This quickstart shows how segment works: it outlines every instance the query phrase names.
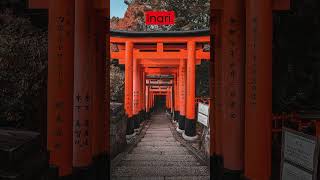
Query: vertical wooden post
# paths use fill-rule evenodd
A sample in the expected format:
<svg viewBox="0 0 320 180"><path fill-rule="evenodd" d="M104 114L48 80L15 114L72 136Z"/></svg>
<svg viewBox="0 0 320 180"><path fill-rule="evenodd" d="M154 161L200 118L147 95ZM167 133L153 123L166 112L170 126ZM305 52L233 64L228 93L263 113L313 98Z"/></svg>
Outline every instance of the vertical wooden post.
<svg viewBox="0 0 320 180"><path fill-rule="evenodd" d="M185 130L183 134L183 138L190 141L193 141L197 139L196 129L195 112L195 76L196 70L195 72L196 66L195 62L196 60L196 51L195 53L196 47L196 43L193 41L188 41L187 47L188 51L187 68L187 94L186 111Z"/></svg>
<svg viewBox="0 0 320 180"><path fill-rule="evenodd" d="M271 173L271 142L272 120L272 0L261 0L257 1L253 0L246 0L246 32L247 46L246 71L246 90L245 113L245 176L250 179L256 179L265 180L270 179Z"/></svg>
<svg viewBox="0 0 320 180"><path fill-rule="evenodd" d="M180 116L180 100L179 96L180 96L179 79L180 77L178 76L180 76L179 72L179 68L178 66L178 70L176 74L176 81L175 85L176 89L176 97L175 95L176 101L176 110L177 114L176 121L179 122Z"/></svg>
<svg viewBox="0 0 320 180"><path fill-rule="evenodd" d="M133 115L134 125L134 129L138 129L140 127L139 110L139 89L140 79L139 66L138 59L134 59L133 62Z"/></svg>
<svg viewBox="0 0 320 180"><path fill-rule="evenodd" d="M177 121L178 121L178 115L179 117L178 112L178 100L177 96L178 98L177 93L178 95L177 91L178 93L177 80L178 76L177 78L177 73L175 73L174 76L174 92L173 90L174 94L174 120Z"/></svg>
<svg viewBox="0 0 320 180"><path fill-rule="evenodd" d="M133 43L129 41L127 41L125 46L125 61L126 59L125 66L125 109L128 117L127 124L127 138L129 138L135 135L134 130L133 111Z"/></svg>
<svg viewBox="0 0 320 180"><path fill-rule="evenodd" d="M91 133L92 120L90 116L90 112L92 109L92 99L90 86L91 70L91 65L89 55L89 45L90 39L88 26L91 24L90 21L93 6L91 1L87 0L75 1L76 10L75 8L75 49L74 82L74 106L73 145L73 165L75 169L80 171L75 173L78 174L87 173L87 168L91 165L92 159L92 151L91 147L92 131Z"/></svg>
<svg viewBox="0 0 320 180"><path fill-rule="evenodd" d="M221 72L220 70L223 85L222 86L222 108L221 134L222 140L222 150L225 173L224 174L224 178L239 179L243 170L244 162L244 77L245 55L245 0L239 0L235 1L231 0L224 0L225 4L222 19L222 37Z"/></svg>
<svg viewBox="0 0 320 180"><path fill-rule="evenodd" d="M142 78L141 83L141 90L140 94L141 100L140 106L141 112L142 120L143 122L146 118L146 109L144 103L145 105L145 95L146 91L145 78L145 73L143 68L141 66L141 77L142 75L141 80Z"/></svg>
<svg viewBox="0 0 320 180"><path fill-rule="evenodd" d="M149 85L147 85L146 86L146 98L145 103L147 115L149 112L149 103L150 105L149 101L150 103L149 98L150 100L149 93ZM149 80L147 80L146 83L147 84L149 83Z"/></svg>
<svg viewBox="0 0 320 180"><path fill-rule="evenodd" d="M95 109L96 116L92 116L93 123L92 128L93 135L92 138L92 148L94 164L94 168L96 173L97 179L104 179L107 177L105 171L107 168L107 163L109 163L108 140L109 142L109 120L110 116L108 112L110 112L109 108L110 104L109 94L110 88L109 58L107 58L107 49L106 44L109 44L109 39L106 35L107 29L106 31L107 24L105 16L106 16L106 8L95 9L95 15L93 19L94 24L91 26L95 28L93 32L94 36L94 41L91 41L96 45L89 45L95 47L95 49L89 48L95 52L95 56L90 56L91 58L96 57L90 61L96 65L92 69L92 73L95 75L92 81L96 83L91 87L95 87L95 91L93 93L93 110Z"/></svg>
<svg viewBox="0 0 320 180"><path fill-rule="evenodd" d="M58 167L59 169L59 176L68 176L72 174L72 145L73 137L72 133L73 125L73 86L74 78L73 80L74 64L74 16L75 4L74 0L49 0L49 24L48 31L49 29L48 60L48 103L47 101L48 117L47 144L50 155L49 163Z"/></svg>
<svg viewBox="0 0 320 180"><path fill-rule="evenodd" d="M212 9L211 12L213 11L211 18L211 35L211 50L210 73L210 95L211 99L210 106L210 139L211 137L210 146L211 164L212 170L212 174L214 179L220 179L222 176L223 161L222 146L221 134L222 126L221 128L222 114L222 69L222 61L221 57L222 51L221 45L222 31L222 11Z"/></svg>
<svg viewBox="0 0 320 180"><path fill-rule="evenodd" d="M176 130L180 133L183 133L185 128L186 109L186 60L184 59L180 59L179 70L179 92L180 110L180 116L178 122L179 124Z"/></svg>

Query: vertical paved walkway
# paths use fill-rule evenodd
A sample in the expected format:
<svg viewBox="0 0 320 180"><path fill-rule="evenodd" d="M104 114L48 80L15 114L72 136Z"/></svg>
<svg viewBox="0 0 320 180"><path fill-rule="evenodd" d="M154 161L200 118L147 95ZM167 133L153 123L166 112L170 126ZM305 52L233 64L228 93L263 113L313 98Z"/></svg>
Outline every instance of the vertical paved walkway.
<svg viewBox="0 0 320 180"><path fill-rule="evenodd" d="M116 167L112 168L112 180L124 179L137 180L209 180L209 171L207 166L201 165L199 161L183 146L174 138L170 129L170 120L167 118L165 113L159 113L153 115L151 119L152 121L144 136L134 149L125 156Z"/></svg>

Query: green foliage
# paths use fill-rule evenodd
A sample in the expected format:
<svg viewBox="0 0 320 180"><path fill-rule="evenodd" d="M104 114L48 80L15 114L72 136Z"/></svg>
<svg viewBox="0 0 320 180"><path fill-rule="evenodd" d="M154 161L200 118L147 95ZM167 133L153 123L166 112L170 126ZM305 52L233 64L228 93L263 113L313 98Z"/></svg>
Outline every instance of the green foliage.
<svg viewBox="0 0 320 180"><path fill-rule="evenodd" d="M35 28L31 25L30 21L24 18L16 17L7 12L0 14L0 120L14 121L18 121L33 113L36 108L34 104L39 98L39 94L46 88L47 66L47 33Z"/></svg>

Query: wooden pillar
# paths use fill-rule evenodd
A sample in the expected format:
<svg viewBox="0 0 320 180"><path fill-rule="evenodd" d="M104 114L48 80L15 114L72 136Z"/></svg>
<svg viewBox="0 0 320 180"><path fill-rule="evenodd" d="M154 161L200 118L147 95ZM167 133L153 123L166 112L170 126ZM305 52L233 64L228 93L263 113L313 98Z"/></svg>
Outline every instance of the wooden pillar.
<svg viewBox="0 0 320 180"><path fill-rule="evenodd" d="M196 129L195 112L195 83L196 63L195 65L196 57L196 51L195 53L196 47L196 43L193 41L188 41L187 47L188 51L187 68L187 90L186 111L185 130L183 134L184 139L192 141L197 139Z"/></svg>
<svg viewBox="0 0 320 180"><path fill-rule="evenodd" d="M271 153L272 109L272 0L246 0L246 45L247 49L246 54L246 89L245 112L245 176L250 179L255 179L266 180L271 178Z"/></svg>
<svg viewBox="0 0 320 180"><path fill-rule="evenodd" d="M134 129L138 129L140 127L139 108L139 101L140 99L139 94L140 94L139 90L140 86L139 87L140 81L140 76L138 59L134 59L133 62L133 115L134 125Z"/></svg>
<svg viewBox="0 0 320 180"><path fill-rule="evenodd" d="M105 92L104 101L105 99L105 109L104 116L105 114L105 119L104 124L105 122L104 129L104 140L102 144L102 148L106 149L106 157L107 155L106 162L107 170L105 173L109 179L110 177L110 153L110 137L109 139L110 131L110 81L110 58L111 60L110 50L110 3L107 3L108 2L108 1L101 0L102 4L106 3L106 4L102 7L106 7L106 13L102 13L104 14L106 18L104 18L106 22L105 34L103 36L106 40L106 46L104 53L102 54L106 56L105 60L106 60L104 71L105 70L104 74L106 74L102 77L106 77L104 82L105 86L104 92ZM104 26L103 22L99 25ZM99 38L99 33L98 36Z"/></svg>
<svg viewBox="0 0 320 180"><path fill-rule="evenodd" d="M149 95L149 85L146 85L146 99L145 104L146 108L146 112L149 113L149 103L150 105L149 101L150 103L149 98L150 100ZM149 81L147 79L146 83L148 84Z"/></svg>
<svg viewBox="0 0 320 180"><path fill-rule="evenodd" d="M170 91L171 92L170 95L171 93L170 98L170 102L171 112L173 116L174 114L174 106L173 108L174 102L173 103L174 95L174 81L172 81L172 85Z"/></svg>
<svg viewBox="0 0 320 180"><path fill-rule="evenodd" d="M50 155L49 164L59 167L59 176L68 176L72 174L72 148L73 137L72 133L73 127L73 86L74 78L73 80L74 64L74 14L75 4L74 0L49 0L49 24L48 31L49 29L48 60L48 95L47 110L48 116L47 128L48 126L47 135L47 144Z"/></svg>
<svg viewBox="0 0 320 180"><path fill-rule="evenodd" d="M176 81L175 85L176 89L176 96L175 94L176 102L176 108L177 114L176 121L179 122L180 116L180 100L179 95L180 97L179 81L179 75L180 77L179 70L179 66L176 74Z"/></svg>
<svg viewBox="0 0 320 180"><path fill-rule="evenodd" d="M316 120L315 122L316 128L316 137L318 137L319 139L320 135L320 120Z"/></svg>
<svg viewBox="0 0 320 180"><path fill-rule="evenodd" d="M109 139L109 120L110 116L108 112L110 112L110 102L109 95L110 87L109 58L107 58L107 49L106 44L109 44L109 39L106 35L107 30L106 29L107 26L106 15L107 14L106 9L95 9L95 15L93 19L94 24L91 26L96 28L93 30L94 39L93 43L96 44L95 49L91 49L95 52L95 56L90 56L96 58L91 60L93 63L95 59L95 68L92 68L95 75L92 82L95 82L95 85L91 87L96 87L93 96L93 108L92 110L96 109L96 117L92 116L93 122L93 126L92 133L93 131L92 142L92 148L94 164L94 168L96 172L98 179L104 179L107 177L106 174L107 165L109 162L109 153L108 149Z"/></svg>
<svg viewBox="0 0 320 180"><path fill-rule="evenodd" d="M174 97L173 101L174 99L174 120L177 121L178 121L178 115L179 117L178 112L178 100L177 96L178 92L177 94L178 90L177 83L177 77L178 79L177 74L176 72L174 75L174 87L173 85L174 90L173 92L174 94L173 99Z"/></svg>
<svg viewBox="0 0 320 180"><path fill-rule="evenodd" d="M89 44L91 39L88 26L91 25L90 21L92 17L92 2L88 0L80 0L75 2L76 9L75 10L75 53L74 76L74 106L73 145L73 165L79 172L81 174L86 171L85 167L86 168L91 165L92 159L92 150L91 145L92 135L91 128L92 124L92 120L90 114L92 107L92 92L90 84L91 72L91 68L89 48Z"/></svg>
<svg viewBox="0 0 320 180"><path fill-rule="evenodd" d="M179 70L179 92L180 110L180 116L178 121L179 125L177 128L177 130L178 132L183 133L185 128L186 109L186 60L184 59L180 59Z"/></svg>
<svg viewBox="0 0 320 180"><path fill-rule="evenodd" d="M221 45L222 31L222 27L221 10L210 10L213 11L211 18L211 35L211 49L210 72L210 97L212 97L210 101L210 117L209 115L210 121L210 136L211 140L210 143L211 167L213 168L212 173L214 179L218 179L221 178L223 170L222 157L223 156L222 151L222 147L221 132L222 126L221 128L222 118L222 90L222 61L221 57L222 51Z"/></svg>
<svg viewBox="0 0 320 180"><path fill-rule="evenodd" d="M145 100L146 89L146 85L145 81L146 81L145 77L145 73L142 67L140 68L142 68L141 71L142 76L141 87L142 85L141 90L142 90L140 95L141 99L141 108L143 120L143 122L146 118L145 114L146 116Z"/></svg>
<svg viewBox="0 0 320 180"><path fill-rule="evenodd" d="M125 107L126 113L128 117L127 124L127 130L126 135L127 133L127 138L129 138L135 135L134 133L134 129L133 110L133 43L128 41L127 40L125 49L125 74Z"/></svg>
<svg viewBox="0 0 320 180"><path fill-rule="evenodd" d="M221 72L222 87L221 91L222 99L220 102L222 105L221 127L222 149L224 168L225 169L224 178L239 179L243 170L244 162L244 78L245 56L245 0L239 0L235 1L231 0L224 0L225 4L222 19L222 37Z"/></svg>

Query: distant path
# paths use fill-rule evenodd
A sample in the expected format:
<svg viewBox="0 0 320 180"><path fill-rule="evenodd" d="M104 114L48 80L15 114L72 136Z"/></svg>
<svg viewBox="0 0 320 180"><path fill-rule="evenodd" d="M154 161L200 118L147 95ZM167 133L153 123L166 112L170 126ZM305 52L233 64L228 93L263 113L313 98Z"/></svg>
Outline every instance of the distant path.
<svg viewBox="0 0 320 180"><path fill-rule="evenodd" d="M188 152L188 150L177 141L175 139L170 130L170 120L167 118L165 113L160 113L152 115L151 119L152 121L146 132L146 134L133 150L123 158L117 166L112 171L112 180L154 180L210 180L209 175L210 173L208 167L201 165L199 161L194 156Z"/></svg>

